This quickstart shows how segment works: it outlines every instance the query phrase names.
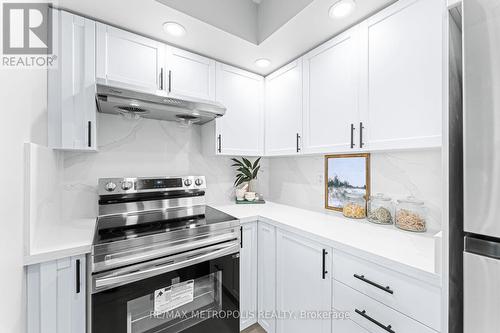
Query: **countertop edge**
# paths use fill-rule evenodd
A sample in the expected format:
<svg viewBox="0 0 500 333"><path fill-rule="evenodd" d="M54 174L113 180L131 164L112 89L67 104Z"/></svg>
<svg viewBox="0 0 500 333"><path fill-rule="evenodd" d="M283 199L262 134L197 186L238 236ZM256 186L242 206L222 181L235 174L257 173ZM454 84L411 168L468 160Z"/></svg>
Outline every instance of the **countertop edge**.
<svg viewBox="0 0 500 333"><path fill-rule="evenodd" d="M310 232L305 230L290 226L285 223L268 218L264 216L256 215L240 218L240 222L244 224L256 222L262 222L270 224L281 229L296 234L298 230L301 236L320 243L334 248L334 250L341 251L368 261L385 268L428 283L435 286L442 288L442 279L440 274L427 271L423 269L399 262L380 255L368 252L363 250Z"/></svg>

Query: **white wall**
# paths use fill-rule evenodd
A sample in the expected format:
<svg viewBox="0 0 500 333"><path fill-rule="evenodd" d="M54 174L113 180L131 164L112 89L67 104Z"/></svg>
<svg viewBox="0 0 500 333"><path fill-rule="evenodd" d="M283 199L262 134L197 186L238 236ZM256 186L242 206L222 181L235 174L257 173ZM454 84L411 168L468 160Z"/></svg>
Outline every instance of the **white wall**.
<svg viewBox="0 0 500 333"><path fill-rule="evenodd" d="M313 1L314 0L263 0L258 7L258 38L259 44L262 42L276 31Z"/></svg>
<svg viewBox="0 0 500 333"><path fill-rule="evenodd" d="M0 206L2 213L0 239L0 332L11 333L19 333L24 332L25 322L25 292L23 268L24 242L23 224L24 214L24 141L33 141L46 144L44 127L46 122L46 75L44 70L22 69L0 69L0 101L2 101L1 111L0 152L1 159L0 170L2 177L2 190L0 194Z"/></svg>
<svg viewBox="0 0 500 333"><path fill-rule="evenodd" d="M371 193L377 193L381 192L395 199L412 195L425 201L429 211L429 228L435 230L441 230L442 185L441 154L440 150L430 150L426 151L378 153L371 154ZM270 158L269 163L269 200L311 210L324 211L324 156L309 156L304 157Z"/></svg>
<svg viewBox="0 0 500 333"><path fill-rule="evenodd" d="M212 204L227 204L233 202L233 192L232 188L235 172L229 157L204 156L201 151L201 129L198 125L188 129L180 127L177 123L144 119L129 121L120 116L98 114L98 153L83 153L69 152L64 154L64 165L63 220L70 220L97 216L97 197L96 186L98 177L150 176L205 175L207 180L207 203ZM260 177L261 190L267 195L267 179L268 171L267 162L263 159Z"/></svg>

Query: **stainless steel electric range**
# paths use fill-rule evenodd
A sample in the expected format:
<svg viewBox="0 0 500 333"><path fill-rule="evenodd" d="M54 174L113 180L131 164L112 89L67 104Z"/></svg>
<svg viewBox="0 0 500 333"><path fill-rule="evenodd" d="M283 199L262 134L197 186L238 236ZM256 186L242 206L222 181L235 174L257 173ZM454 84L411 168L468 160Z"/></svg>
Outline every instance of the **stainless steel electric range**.
<svg viewBox="0 0 500 333"><path fill-rule="evenodd" d="M92 249L89 260L88 315L91 333L172 333L176 332L191 333L205 332L232 333L239 332L239 319L237 315L239 308L239 256L241 232L239 220L205 204L205 177L184 177L136 178L108 178L99 180L99 211Z"/></svg>

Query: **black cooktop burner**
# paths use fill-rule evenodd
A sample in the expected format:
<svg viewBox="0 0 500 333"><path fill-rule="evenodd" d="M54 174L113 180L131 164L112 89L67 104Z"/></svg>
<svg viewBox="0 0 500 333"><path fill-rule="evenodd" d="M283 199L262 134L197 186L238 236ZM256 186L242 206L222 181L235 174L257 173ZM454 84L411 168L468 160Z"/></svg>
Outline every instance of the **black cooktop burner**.
<svg viewBox="0 0 500 333"><path fill-rule="evenodd" d="M208 206L188 208L173 210L157 211L133 213L104 216L97 219L97 232L95 233L94 244L99 244L135 238L184 229L194 228L205 225L235 220L235 218L227 214Z"/></svg>

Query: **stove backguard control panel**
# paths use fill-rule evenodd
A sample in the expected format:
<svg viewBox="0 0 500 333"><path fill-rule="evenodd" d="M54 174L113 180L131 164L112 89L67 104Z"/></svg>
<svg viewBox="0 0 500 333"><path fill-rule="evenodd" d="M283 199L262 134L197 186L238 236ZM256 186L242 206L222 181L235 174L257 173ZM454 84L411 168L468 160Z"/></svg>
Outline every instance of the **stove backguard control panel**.
<svg viewBox="0 0 500 333"><path fill-rule="evenodd" d="M206 181L204 176L187 176L185 177L168 177L120 178L103 178L99 179L98 190L100 196L134 193L180 190L199 190L206 189Z"/></svg>

